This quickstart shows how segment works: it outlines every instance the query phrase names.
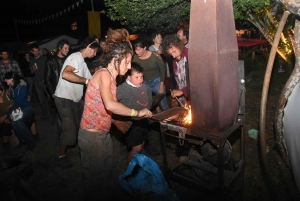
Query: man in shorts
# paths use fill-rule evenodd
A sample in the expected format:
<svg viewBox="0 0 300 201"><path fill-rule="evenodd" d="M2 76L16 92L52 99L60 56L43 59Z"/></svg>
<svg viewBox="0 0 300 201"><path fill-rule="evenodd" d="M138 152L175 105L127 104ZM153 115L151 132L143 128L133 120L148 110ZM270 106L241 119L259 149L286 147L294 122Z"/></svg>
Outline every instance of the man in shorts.
<svg viewBox="0 0 300 201"><path fill-rule="evenodd" d="M76 145L77 141L79 126L83 109L83 99L82 101L84 85L88 84L89 79L91 78L91 74L84 60L86 58L91 58L95 56L97 52L100 47L96 36L89 36L81 43L80 47L80 51L74 53L67 57L62 68L57 86L54 95L55 104L62 122L62 127L61 142L59 150L58 163L58 167L66 168L72 166L69 160L66 156L67 147Z"/></svg>

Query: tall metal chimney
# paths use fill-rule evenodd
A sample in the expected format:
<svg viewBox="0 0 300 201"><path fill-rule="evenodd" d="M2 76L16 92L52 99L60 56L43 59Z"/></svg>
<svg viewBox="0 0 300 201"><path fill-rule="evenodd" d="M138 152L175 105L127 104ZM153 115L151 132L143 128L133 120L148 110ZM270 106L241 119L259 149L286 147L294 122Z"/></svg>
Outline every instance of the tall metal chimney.
<svg viewBox="0 0 300 201"><path fill-rule="evenodd" d="M231 127L234 123L238 108L238 50L233 13L232 0L191 0L190 26L189 39L189 64L190 94L192 109L192 127L205 132L220 133Z"/></svg>

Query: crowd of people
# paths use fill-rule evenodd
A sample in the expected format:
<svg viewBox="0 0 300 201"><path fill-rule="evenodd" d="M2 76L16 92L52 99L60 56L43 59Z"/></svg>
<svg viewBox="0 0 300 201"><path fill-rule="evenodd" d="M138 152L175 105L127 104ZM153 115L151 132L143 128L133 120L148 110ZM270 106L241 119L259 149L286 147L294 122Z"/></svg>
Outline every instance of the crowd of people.
<svg viewBox="0 0 300 201"><path fill-rule="evenodd" d="M129 32L125 29L109 29L105 38L98 38L94 36L88 36L81 42L79 50L69 55L70 43L64 39L59 41L54 56L44 49L41 53L39 46L33 45L19 62L11 58L8 50L1 50L0 75L0 129L4 150L10 150L8 138L12 133L16 135L20 143L15 149L26 146L28 150L33 150L39 141L39 137L36 127L36 119L46 120L50 118L56 118L57 133L60 144L57 157L57 165L61 168L67 168L73 166L67 155L67 150L78 143L80 149L85 195L90 200L107 200L107 190L114 164L113 155L113 145L110 133L111 125L114 124L125 135L128 152L128 164L136 153L143 153L145 144L148 140L148 134L150 129L149 120L153 114L179 105L178 100L184 105L188 105L189 97L189 92L187 76L188 48L188 30L181 29L175 34L170 34L163 37L159 32L152 33L151 38L153 43L150 47L146 40L139 38L134 41L129 41ZM189 153L189 146L187 142L183 147L178 146L176 153L182 161ZM162 95L163 97L156 110L152 111L152 96ZM31 102L36 100L41 109L41 117L35 114ZM168 103L166 95L171 90L172 101ZM37 98L33 100L33 92Z"/></svg>

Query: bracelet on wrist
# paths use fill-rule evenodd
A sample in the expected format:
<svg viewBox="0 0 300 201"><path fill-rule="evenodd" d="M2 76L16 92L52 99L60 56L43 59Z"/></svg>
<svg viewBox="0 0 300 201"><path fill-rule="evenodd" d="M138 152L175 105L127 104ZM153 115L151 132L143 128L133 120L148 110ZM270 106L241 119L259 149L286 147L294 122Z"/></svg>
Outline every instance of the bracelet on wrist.
<svg viewBox="0 0 300 201"><path fill-rule="evenodd" d="M89 81L89 79L86 79L85 84L87 85Z"/></svg>
<svg viewBox="0 0 300 201"><path fill-rule="evenodd" d="M135 114L135 110L133 108L131 111L131 116L132 118Z"/></svg>

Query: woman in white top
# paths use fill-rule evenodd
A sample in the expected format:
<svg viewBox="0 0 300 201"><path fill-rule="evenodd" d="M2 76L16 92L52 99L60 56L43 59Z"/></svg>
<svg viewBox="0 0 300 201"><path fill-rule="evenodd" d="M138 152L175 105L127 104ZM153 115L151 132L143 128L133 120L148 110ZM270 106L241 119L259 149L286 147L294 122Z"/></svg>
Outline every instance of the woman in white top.
<svg viewBox="0 0 300 201"><path fill-rule="evenodd" d="M162 41L162 37L160 33L159 32L155 32L151 34L151 38L153 42L153 46L152 44L149 48L150 51L157 52L158 54L162 54L162 50L163 50L161 45Z"/></svg>

